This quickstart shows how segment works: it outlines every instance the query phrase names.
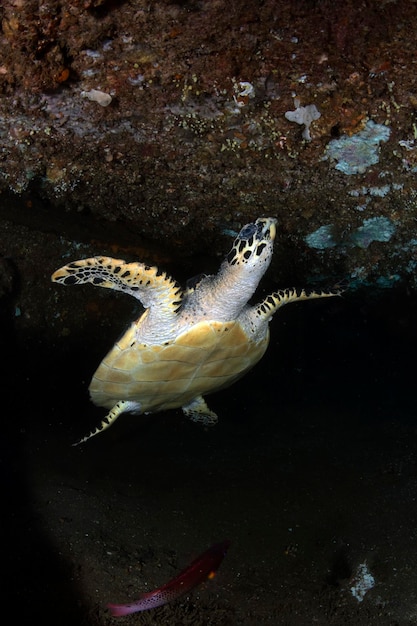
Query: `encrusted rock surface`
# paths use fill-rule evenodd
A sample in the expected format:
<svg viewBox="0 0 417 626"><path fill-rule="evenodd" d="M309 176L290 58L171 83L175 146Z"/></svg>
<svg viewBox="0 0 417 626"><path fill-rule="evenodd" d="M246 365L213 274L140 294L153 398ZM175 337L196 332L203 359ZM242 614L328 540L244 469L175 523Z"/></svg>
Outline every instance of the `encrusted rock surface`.
<svg viewBox="0 0 417 626"><path fill-rule="evenodd" d="M229 234L260 213L279 218L279 241L284 253L275 260L275 278L313 278L346 275L353 283L388 287L399 281L415 288L416 245L415 179L417 164L415 49L417 5L406 0L335 3L328 0L316 2L267 0L263 2L211 0L177 2L49 0L5 0L0 7L2 56L0 66L0 191L15 194L27 201L41 200L54 216L83 212L123 226L112 244L123 244L123 233L135 231L152 241L173 245L181 257L200 251L217 255L230 245L217 235ZM335 142L355 137L373 123L386 137L374 142L374 159L367 160L369 146L357 142L339 157L353 161L342 170ZM313 105L321 113L304 126L286 118L285 113ZM365 237L357 237L370 223L372 227Z"/></svg>

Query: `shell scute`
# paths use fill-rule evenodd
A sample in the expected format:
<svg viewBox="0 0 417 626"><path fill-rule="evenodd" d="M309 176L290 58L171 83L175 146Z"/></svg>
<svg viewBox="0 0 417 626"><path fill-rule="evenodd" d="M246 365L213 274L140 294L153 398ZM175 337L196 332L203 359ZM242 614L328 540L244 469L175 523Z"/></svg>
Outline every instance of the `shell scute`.
<svg viewBox="0 0 417 626"><path fill-rule="evenodd" d="M268 342L268 336L261 342L252 342L238 322L203 321L196 324L182 333L174 340L166 345L146 346L138 342L133 345L134 324L108 354L95 373L90 386L90 394L95 403L111 407L120 397L130 400L140 402L143 412L151 412L189 403L198 395L208 393L233 382L254 365L264 355Z"/></svg>
<svg viewBox="0 0 417 626"><path fill-rule="evenodd" d="M226 329L236 326L236 322L228 322L224 323L213 320L214 321L205 321L197 323L188 330L179 335L176 339L174 343L175 346L188 346L194 349L201 349L206 350L214 347L219 340L219 336L223 334Z"/></svg>

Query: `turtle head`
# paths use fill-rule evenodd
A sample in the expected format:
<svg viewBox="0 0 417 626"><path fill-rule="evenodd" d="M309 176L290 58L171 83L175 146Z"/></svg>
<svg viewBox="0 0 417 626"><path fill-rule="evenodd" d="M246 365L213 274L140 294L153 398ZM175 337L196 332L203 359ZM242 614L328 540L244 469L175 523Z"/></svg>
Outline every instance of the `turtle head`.
<svg viewBox="0 0 417 626"><path fill-rule="evenodd" d="M261 270L261 275L266 271L271 259L276 231L276 220L273 218L259 218L255 222L245 225L238 234L227 257L227 263L231 266L239 266Z"/></svg>
<svg viewBox="0 0 417 626"><path fill-rule="evenodd" d="M210 319L220 321L227 321L236 320L248 303L270 263L273 250L273 244L276 232L276 220L272 218L259 218L255 222L245 225L241 230L236 238L230 251L224 260L217 275L204 277L194 289L188 291L187 312L192 310L194 319Z"/></svg>

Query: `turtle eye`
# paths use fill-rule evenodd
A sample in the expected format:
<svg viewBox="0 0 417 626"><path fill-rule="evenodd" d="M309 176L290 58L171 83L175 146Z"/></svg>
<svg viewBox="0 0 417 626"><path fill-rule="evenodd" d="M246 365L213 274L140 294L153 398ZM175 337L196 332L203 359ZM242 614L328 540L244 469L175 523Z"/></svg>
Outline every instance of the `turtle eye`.
<svg viewBox="0 0 417 626"><path fill-rule="evenodd" d="M245 240L249 239L250 238L255 234L257 230L257 226L253 223L252 223L245 225L241 230L238 236L238 239Z"/></svg>

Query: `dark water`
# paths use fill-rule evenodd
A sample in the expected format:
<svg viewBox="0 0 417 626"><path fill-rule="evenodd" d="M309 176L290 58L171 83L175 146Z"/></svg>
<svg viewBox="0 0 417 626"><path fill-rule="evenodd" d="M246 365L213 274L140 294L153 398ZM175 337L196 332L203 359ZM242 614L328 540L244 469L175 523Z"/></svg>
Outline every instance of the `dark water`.
<svg viewBox="0 0 417 626"><path fill-rule="evenodd" d="M2 371L3 402L1 447L4 598L16 617L57 624L108 623L95 605L80 573L83 553L91 549L99 569L92 569L99 605L103 597L115 601L132 599L127 566L140 559L151 564L164 549L176 554L175 568L186 565L188 555L202 551L212 542L229 538L233 544L216 580L215 597L239 605L228 619L210 616L194 623L229 624L273 623L300 624L312 614L320 624L409 623L412 601L409 590L417 580L412 567L417 515L417 424L415 410L416 299L400 291L380 294L348 294L339 299L290 305L277 314L271 325L271 344L266 356L250 374L231 388L209 398L209 404L220 415L220 423L210 432L185 421L180 412L148 417L122 416L110 430L95 438L83 450L69 446L100 420L103 412L89 404L86 389L103 348L84 337L49 345L43 329L31 337L17 337L6 305L3 310ZM359 604L350 597L347 586L359 562L370 562L379 585ZM114 563L116 579L110 579L108 554L124 545L127 553ZM91 535L91 519L95 514L101 531L94 545L102 544L102 554L83 535ZM272 603L264 611L253 598L258 594ZM167 570L162 568L159 581L167 583ZM134 623L169 623L161 612L160 622L138 621Z"/></svg>

